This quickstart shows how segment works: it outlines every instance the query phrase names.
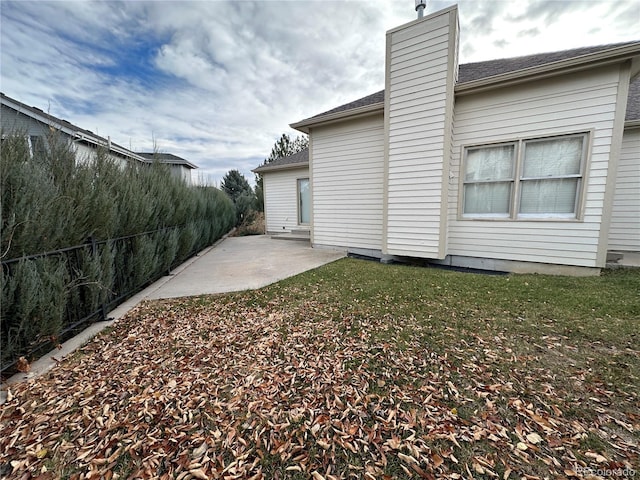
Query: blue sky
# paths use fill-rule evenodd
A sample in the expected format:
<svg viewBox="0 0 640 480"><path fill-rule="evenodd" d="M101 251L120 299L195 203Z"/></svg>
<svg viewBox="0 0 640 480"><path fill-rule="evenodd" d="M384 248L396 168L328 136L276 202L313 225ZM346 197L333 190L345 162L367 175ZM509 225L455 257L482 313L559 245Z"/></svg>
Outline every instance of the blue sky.
<svg viewBox="0 0 640 480"><path fill-rule="evenodd" d="M199 174L217 183L229 169L238 169L252 182L251 170L261 163L281 133L298 134L287 125L384 88L384 46L386 30L415 19L414 0L326 1L107 1L0 1L0 89L9 96L104 136L134 151L158 150L179 155L200 166ZM640 39L640 1L604 1L460 0L460 63ZM429 1L427 13L449 6L454 1Z"/></svg>

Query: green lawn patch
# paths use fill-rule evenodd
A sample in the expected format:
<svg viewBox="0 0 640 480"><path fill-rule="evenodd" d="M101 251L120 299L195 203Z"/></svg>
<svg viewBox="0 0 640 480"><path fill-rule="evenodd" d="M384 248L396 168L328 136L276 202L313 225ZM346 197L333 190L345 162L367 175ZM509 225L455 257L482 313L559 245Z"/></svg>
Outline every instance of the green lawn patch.
<svg viewBox="0 0 640 480"><path fill-rule="evenodd" d="M519 275L491 276L345 259L256 291L145 303L42 379L12 388L10 401L0 408L0 475L40 474L54 478L123 477L296 479L373 478L586 478L589 473L615 472L620 477L640 474L640 351L638 337L640 313L640 271L622 270L588 278Z"/></svg>

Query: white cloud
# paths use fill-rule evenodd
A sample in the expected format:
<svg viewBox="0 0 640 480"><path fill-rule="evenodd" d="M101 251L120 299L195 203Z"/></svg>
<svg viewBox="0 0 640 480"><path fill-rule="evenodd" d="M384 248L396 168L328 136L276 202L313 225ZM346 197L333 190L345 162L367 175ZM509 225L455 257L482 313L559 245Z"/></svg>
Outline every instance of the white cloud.
<svg viewBox="0 0 640 480"><path fill-rule="evenodd" d="M250 171L268 155L273 143L284 132L295 135L288 124L384 88L385 30L415 19L414 1L285 1L111 2L57 1L19 2L2 0L1 4L2 90L10 96L54 114L139 151L157 147L192 161L219 181L227 170L237 168L251 179ZM637 38L638 2L518 1L459 1L461 36L461 62L467 62L629 40ZM429 2L429 12L454 4L451 0Z"/></svg>

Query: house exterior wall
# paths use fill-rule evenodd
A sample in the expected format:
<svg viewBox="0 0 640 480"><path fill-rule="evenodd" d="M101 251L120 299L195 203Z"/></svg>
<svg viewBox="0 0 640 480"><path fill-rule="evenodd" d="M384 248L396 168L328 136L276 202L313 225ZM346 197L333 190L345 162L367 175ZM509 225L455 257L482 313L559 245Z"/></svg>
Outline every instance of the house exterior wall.
<svg viewBox="0 0 640 480"><path fill-rule="evenodd" d="M2 104L1 108L0 123L3 133L15 132L24 133L29 136L45 136L49 134L49 129L47 125L37 121L26 115L20 113L15 110Z"/></svg>
<svg viewBox="0 0 640 480"><path fill-rule="evenodd" d="M92 161L97 153L98 149L97 145L75 141L74 145L76 153L76 161ZM129 162L133 161L136 163L140 161L129 158L125 158L110 151L106 154L110 160L121 167L125 167Z"/></svg>
<svg viewBox="0 0 640 480"><path fill-rule="evenodd" d="M627 251L640 251L640 127L626 129L623 136L616 180L616 187L609 231L608 248L612 250Z"/></svg>
<svg viewBox="0 0 640 480"><path fill-rule="evenodd" d="M308 229L309 226L298 225L298 203L297 180L303 178L309 178L309 168L297 168L295 169L267 172L263 173L263 184L265 219L267 233L289 233L293 230L304 229Z"/></svg>
<svg viewBox="0 0 640 480"><path fill-rule="evenodd" d="M616 115L618 95L622 74L619 66L611 66L562 76L482 93L460 96L456 99L455 112L454 139L449 187L449 233L448 254L452 255L591 267L604 267L599 250L599 239L607 197L614 193L606 188L610 168L614 173L616 159L610 154L616 141ZM582 214L578 220L480 220L463 219L460 214L461 162L464 147L513 140L558 135L579 132L589 132L589 148L584 180Z"/></svg>
<svg viewBox="0 0 640 480"><path fill-rule="evenodd" d="M311 129L311 139L312 217L312 245L329 246L378 251L382 250L383 204L384 126L383 115L379 113L374 115L329 126L319 127Z"/></svg>
<svg viewBox="0 0 640 480"><path fill-rule="evenodd" d="M187 167L180 165L169 165L169 169L172 175L182 180L189 185L192 183L191 174L191 170Z"/></svg>
<svg viewBox="0 0 640 480"><path fill-rule="evenodd" d="M443 258L446 252L448 167L451 148L454 89L457 73L458 20L456 7L452 7L387 32L385 123L387 157L385 167L385 223L384 254L432 258Z"/></svg>

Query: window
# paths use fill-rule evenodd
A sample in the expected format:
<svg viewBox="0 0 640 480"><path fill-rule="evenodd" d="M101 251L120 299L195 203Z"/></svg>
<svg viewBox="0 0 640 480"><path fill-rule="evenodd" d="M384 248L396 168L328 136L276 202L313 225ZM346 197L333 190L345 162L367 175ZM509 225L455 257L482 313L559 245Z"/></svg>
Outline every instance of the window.
<svg viewBox="0 0 640 480"><path fill-rule="evenodd" d="M307 225L310 224L311 208L311 200L309 184L309 178L305 178L303 179L298 179L298 220L299 224Z"/></svg>
<svg viewBox="0 0 640 480"><path fill-rule="evenodd" d="M45 147L45 143L43 137L39 136L29 136L29 143L31 154L33 158L42 159L46 152Z"/></svg>
<svg viewBox="0 0 640 480"><path fill-rule="evenodd" d="M465 148L462 212L464 217L475 218L509 218L513 219L540 218L576 218L578 214L587 146L587 134L580 134L538 139L523 139L518 141L495 145Z"/></svg>
<svg viewBox="0 0 640 480"><path fill-rule="evenodd" d="M509 217L510 213L510 200L514 179L514 160L515 144L490 147L468 149L466 157L464 200L464 213L468 214Z"/></svg>

